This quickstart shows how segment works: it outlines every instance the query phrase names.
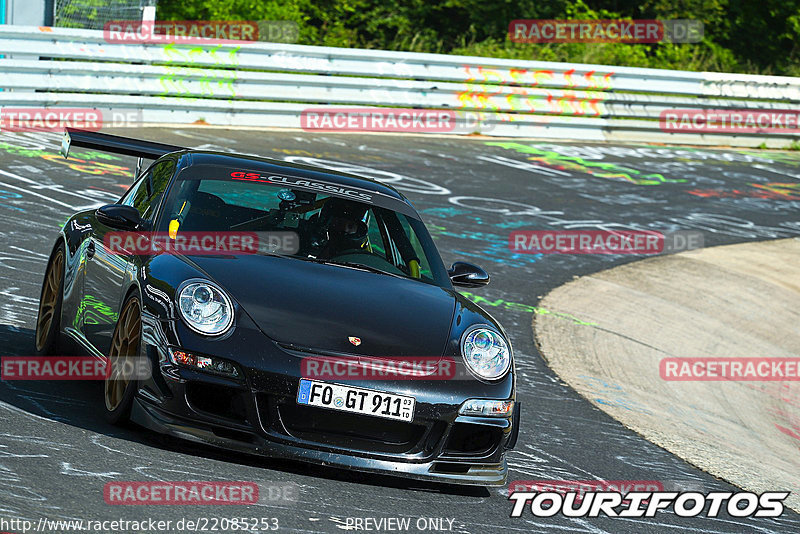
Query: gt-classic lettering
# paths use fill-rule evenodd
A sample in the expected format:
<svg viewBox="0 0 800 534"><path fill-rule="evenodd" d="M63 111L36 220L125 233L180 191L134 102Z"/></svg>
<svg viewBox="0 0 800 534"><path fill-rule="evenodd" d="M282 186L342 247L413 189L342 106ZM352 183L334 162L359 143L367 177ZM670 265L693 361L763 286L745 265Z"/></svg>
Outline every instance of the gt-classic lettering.
<svg viewBox="0 0 800 534"><path fill-rule="evenodd" d="M339 193L360 201L371 202L373 197L367 193L355 190L340 187L336 185L310 181L302 179L296 179L284 176L272 175L267 176L256 173L239 171L236 171L229 174L233 179L283 185L294 187L301 187L330 192Z"/></svg>

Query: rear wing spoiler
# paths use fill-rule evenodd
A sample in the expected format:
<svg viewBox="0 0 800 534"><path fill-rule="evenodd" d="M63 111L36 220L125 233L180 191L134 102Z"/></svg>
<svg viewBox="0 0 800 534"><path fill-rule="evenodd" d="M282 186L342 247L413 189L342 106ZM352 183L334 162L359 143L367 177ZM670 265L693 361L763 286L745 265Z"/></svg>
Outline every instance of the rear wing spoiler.
<svg viewBox="0 0 800 534"><path fill-rule="evenodd" d="M141 140L106 134L66 128L62 141L60 152L64 157L68 158L70 147L73 146L93 149L106 152L149 159L156 159L168 153L187 149L183 147L148 141Z"/></svg>

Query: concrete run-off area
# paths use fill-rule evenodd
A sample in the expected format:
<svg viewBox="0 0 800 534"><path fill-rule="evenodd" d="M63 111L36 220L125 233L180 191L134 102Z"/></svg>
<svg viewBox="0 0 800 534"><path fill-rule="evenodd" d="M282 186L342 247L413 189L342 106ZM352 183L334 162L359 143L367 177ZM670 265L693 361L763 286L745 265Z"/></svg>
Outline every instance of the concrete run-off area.
<svg viewBox="0 0 800 534"><path fill-rule="evenodd" d="M602 410L639 434L708 472L748 491L792 491L784 503L796 510L800 510L800 462L797 455L800 442L800 382L795 378L765 380L763 376L734 380L689 380L664 373L664 358L796 358L800 357L800 238L722 246L639 261L581 277L550 292L540 304L547 309L580 317L595 326L554 319L551 315L534 315L534 331L541 354L562 379Z"/></svg>

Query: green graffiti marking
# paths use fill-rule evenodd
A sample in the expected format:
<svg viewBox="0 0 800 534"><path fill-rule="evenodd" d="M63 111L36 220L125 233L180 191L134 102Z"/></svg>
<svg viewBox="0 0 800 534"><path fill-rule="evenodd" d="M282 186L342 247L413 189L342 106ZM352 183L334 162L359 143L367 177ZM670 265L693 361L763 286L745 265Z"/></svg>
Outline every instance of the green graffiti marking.
<svg viewBox="0 0 800 534"><path fill-rule="evenodd" d="M4 142L0 142L0 150L2 150L9 154L27 157L39 157L43 155L52 155L49 151L40 149L33 149L25 148ZM81 158L90 159L97 159L116 160L120 159L119 157L101 152L91 150L83 151L70 150L70 156L74 155Z"/></svg>
<svg viewBox="0 0 800 534"><path fill-rule="evenodd" d="M79 329L80 325L80 320L82 316L84 324L100 324L99 319L101 315L115 323L118 318L118 314L112 311L110 306L91 295L85 295L80 303L75 317L73 321L73 328Z"/></svg>
<svg viewBox="0 0 800 534"><path fill-rule="evenodd" d="M216 54L224 46L220 44L212 48L207 49L202 46L181 46L174 43L169 43L163 46L163 51L169 63L176 64L180 63L189 64L193 64L197 62L199 56L206 55L216 64L228 67L233 66L238 66L238 53L241 49L241 46L235 47L224 53Z"/></svg>
<svg viewBox="0 0 800 534"><path fill-rule="evenodd" d="M593 326L598 326L598 323L583 321L567 313L555 312L540 307L506 301L502 299L491 301L482 297L469 292L461 291L460 293L475 304L496 307L500 307L514 311L530 313L534 313L540 315L550 315L554 317L570 321L575 324Z"/></svg>
<svg viewBox="0 0 800 534"><path fill-rule="evenodd" d="M221 50L222 44L217 45L212 48L205 48L201 46L179 46L174 43L170 43L163 46L163 50L167 63L165 67L166 73L159 78L159 82L163 90L158 96L163 97L180 97L194 100L204 97L228 96L232 98L236 96L234 87L237 77L237 71L225 71L224 76L210 71L205 68L179 65L194 65L204 58L210 59L215 66L230 68L238 66L239 61L238 56L241 46L234 47L229 50ZM194 81L200 82L199 96L187 87L184 82Z"/></svg>
<svg viewBox="0 0 800 534"><path fill-rule="evenodd" d="M199 83L201 97L208 97L219 96L221 92L226 96L235 97L236 95L233 85L236 80L235 72L233 75L219 76L205 69L193 67L166 66L166 73L159 78L159 82L163 90L158 96L167 96L197 99L185 84L193 80Z"/></svg>
<svg viewBox="0 0 800 534"><path fill-rule="evenodd" d="M113 164L93 161L88 161L97 159L112 160L119 160L116 156L95 151L71 151L69 161L61 156L42 149L32 149L20 147L6 142L0 142L0 150L12 155L18 156L44 159L54 163L65 165L71 169L93 175L105 174L129 177L131 169Z"/></svg>
<svg viewBox="0 0 800 534"><path fill-rule="evenodd" d="M651 173L645 174L635 169L625 167L615 163L605 162L589 161L579 157L566 156L553 151L540 149L533 146L512 142L485 142L489 146L496 146L530 155L527 159L562 170L581 172L601 178L623 180L636 185L661 185L665 183L682 183L688 181L684 179L669 179L658 173Z"/></svg>

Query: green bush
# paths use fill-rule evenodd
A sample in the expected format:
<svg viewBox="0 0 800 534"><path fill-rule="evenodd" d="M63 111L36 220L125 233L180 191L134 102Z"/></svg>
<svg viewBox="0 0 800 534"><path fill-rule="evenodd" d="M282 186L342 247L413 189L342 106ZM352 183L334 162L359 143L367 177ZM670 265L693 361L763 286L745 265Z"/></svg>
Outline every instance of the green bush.
<svg viewBox="0 0 800 534"><path fill-rule="evenodd" d="M159 0L157 17L162 20L287 20L299 23L299 44L473 55L502 58L579 62L643 67L791 75L800 75L800 0L608 0L591 2L579 0L320 0ZM515 19L617 19L698 19L704 23L705 38L698 44L520 44L510 41L507 36L509 22Z"/></svg>

